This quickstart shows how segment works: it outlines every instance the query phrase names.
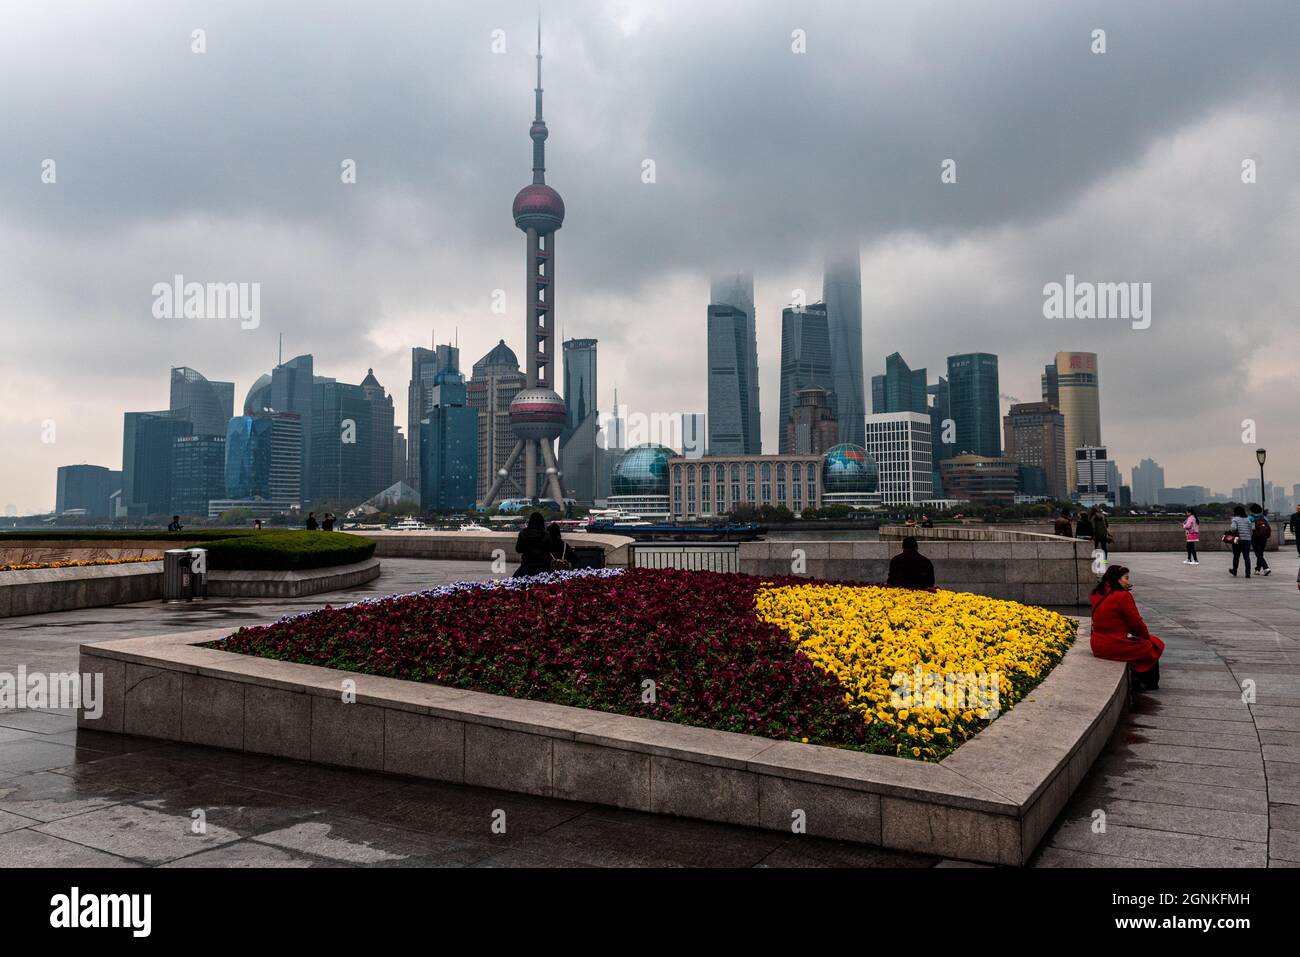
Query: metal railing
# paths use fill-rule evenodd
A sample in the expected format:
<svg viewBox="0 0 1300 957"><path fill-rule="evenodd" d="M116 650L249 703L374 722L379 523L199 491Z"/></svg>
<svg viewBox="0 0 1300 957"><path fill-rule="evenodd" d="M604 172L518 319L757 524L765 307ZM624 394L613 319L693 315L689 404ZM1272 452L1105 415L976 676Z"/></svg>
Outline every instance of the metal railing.
<svg viewBox="0 0 1300 957"><path fill-rule="evenodd" d="M739 572L739 543L714 543L695 545L644 543L629 544L629 566L640 568L669 568L696 571Z"/></svg>

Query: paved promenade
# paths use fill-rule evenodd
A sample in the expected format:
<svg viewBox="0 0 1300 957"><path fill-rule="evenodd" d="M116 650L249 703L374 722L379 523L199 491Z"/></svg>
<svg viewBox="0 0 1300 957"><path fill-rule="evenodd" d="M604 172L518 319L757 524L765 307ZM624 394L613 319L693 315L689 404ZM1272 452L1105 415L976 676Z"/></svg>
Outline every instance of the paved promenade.
<svg viewBox="0 0 1300 957"><path fill-rule="evenodd" d="M83 731L66 712L0 712L0 866L424 866L935 866L936 859L835 842L383 775L322 768L290 761ZM1199 567L1184 566L1178 554L1149 553L1112 557L1132 567L1138 603L1153 631L1167 641L1160 691L1142 697L1040 848L1035 866L1297 866L1300 862L1300 594L1295 585L1296 558L1286 551L1275 555L1273 576L1249 581L1229 577L1223 557L1213 555ZM151 603L0 620L0 670L72 671L81 642L266 621L281 614L456 580L490 578L486 564L386 559L381 579L352 591L288 601L215 601L174 607ZM492 814L506 811L506 833L491 832ZM1243 703L1241 684L1253 681L1255 702ZM201 811L205 833L194 833L195 811Z"/></svg>
<svg viewBox="0 0 1300 957"><path fill-rule="evenodd" d="M1199 566L1182 565L1179 553L1114 554L1110 560L1130 566L1138 605L1151 631L1167 642L1159 691L1139 696L1137 707L1123 718L1108 747L1044 841L1034 862L1037 866L1300 866L1300 593L1296 586L1297 556L1290 548L1268 555L1275 571L1269 577L1233 578L1228 573L1230 558L1211 552ZM1243 687L1254 689L1254 702L1243 701Z"/></svg>

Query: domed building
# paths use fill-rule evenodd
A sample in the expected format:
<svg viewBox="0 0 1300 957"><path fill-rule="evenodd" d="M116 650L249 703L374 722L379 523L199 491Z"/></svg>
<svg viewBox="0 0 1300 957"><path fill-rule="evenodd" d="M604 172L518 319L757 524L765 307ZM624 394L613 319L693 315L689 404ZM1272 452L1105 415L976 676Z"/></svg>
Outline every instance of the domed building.
<svg viewBox="0 0 1300 957"><path fill-rule="evenodd" d="M822 505L847 505L854 508L877 507L882 503L879 487L879 469L875 460L863 447L847 443L837 445L826 452L822 468Z"/></svg>
<svg viewBox="0 0 1300 957"><path fill-rule="evenodd" d="M669 488L669 459L679 454L672 449L653 443L646 443L628 450L614 470L611 479L611 494L608 499L609 507L645 517L667 517L670 513Z"/></svg>

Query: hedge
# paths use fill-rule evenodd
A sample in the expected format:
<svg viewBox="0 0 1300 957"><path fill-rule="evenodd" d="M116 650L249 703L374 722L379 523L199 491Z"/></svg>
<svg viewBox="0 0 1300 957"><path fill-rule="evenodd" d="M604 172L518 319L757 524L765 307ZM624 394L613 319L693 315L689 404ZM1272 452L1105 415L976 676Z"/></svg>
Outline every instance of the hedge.
<svg viewBox="0 0 1300 957"><path fill-rule="evenodd" d="M279 571L311 569L351 564L365 561L372 557L376 546L374 541L346 533L317 531L262 531L213 542L206 546L209 569L238 570L270 570Z"/></svg>
<svg viewBox="0 0 1300 957"><path fill-rule="evenodd" d="M178 548L199 543L207 550L209 569L286 571L330 567L361 562L372 558L376 545L374 541L349 533L299 530L264 530L234 529L171 533L163 532L85 532L65 531L9 532L0 534L0 547L7 541L67 541L71 540L175 542Z"/></svg>

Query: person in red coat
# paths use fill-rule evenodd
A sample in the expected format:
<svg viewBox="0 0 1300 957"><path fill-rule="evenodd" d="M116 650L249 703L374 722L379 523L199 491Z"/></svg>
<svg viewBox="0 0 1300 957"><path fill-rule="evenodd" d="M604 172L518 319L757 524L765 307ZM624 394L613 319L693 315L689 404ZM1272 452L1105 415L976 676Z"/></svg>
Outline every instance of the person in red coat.
<svg viewBox="0 0 1300 957"><path fill-rule="evenodd" d="M1129 569L1120 565L1112 565L1091 594L1092 615L1091 650L1095 656L1103 659L1130 662L1139 690L1156 690L1159 684L1159 660L1165 648L1163 641L1149 632L1132 597Z"/></svg>

